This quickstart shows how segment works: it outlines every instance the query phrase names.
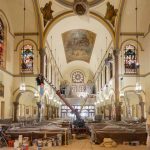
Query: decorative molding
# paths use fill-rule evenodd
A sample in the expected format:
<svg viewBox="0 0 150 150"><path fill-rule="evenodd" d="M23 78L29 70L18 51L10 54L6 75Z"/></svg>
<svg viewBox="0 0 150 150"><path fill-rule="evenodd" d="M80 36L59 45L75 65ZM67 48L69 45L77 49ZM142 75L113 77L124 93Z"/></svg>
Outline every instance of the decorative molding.
<svg viewBox="0 0 150 150"><path fill-rule="evenodd" d="M125 74L121 75L121 74L118 76L123 77L146 77L150 75L150 72L143 74L137 74L139 75L135 74Z"/></svg>
<svg viewBox="0 0 150 150"><path fill-rule="evenodd" d="M57 0L55 1L62 5L66 7L71 8L73 7L74 2L70 2L66 0ZM93 0L89 2L88 1L89 7L93 7L105 1L103 0Z"/></svg>
<svg viewBox="0 0 150 150"><path fill-rule="evenodd" d="M7 70L0 67L0 71L2 71L10 75L10 76L14 76L11 72L7 71Z"/></svg>
<svg viewBox="0 0 150 150"><path fill-rule="evenodd" d="M120 35L125 36L143 36L144 38L144 32L137 32L139 33L133 32L121 32Z"/></svg>
<svg viewBox="0 0 150 150"><path fill-rule="evenodd" d="M2 71L8 74L13 77L22 77L22 75L20 74L14 74L6 70L7 69L0 68L0 71ZM37 77L38 74L25 74L25 77Z"/></svg>
<svg viewBox="0 0 150 150"><path fill-rule="evenodd" d="M27 33L18 32L17 34L17 32L13 34L16 36L24 36L22 35L27 36L36 36L40 34L37 32L25 32Z"/></svg>

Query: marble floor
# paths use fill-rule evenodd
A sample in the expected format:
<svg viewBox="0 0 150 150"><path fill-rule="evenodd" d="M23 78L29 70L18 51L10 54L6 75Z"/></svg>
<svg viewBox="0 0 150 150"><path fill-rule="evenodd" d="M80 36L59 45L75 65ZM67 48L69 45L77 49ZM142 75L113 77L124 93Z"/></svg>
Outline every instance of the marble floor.
<svg viewBox="0 0 150 150"><path fill-rule="evenodd" d="M110 150L108 149L113 150L146 150L146 149L148 150L145 145L136 146L120 145L116 146L118 147L112 148L108 148L100 147L100 145L96 145L91 143L89 139L84 139L80 140L74 139L76 140L72 140L72 141L69 145L65 146L59 146L48 148L42 148L42 150ZM0 148L0 149L5 150L15 150L12 148ZM30 147L29 150L37 150L37 148Z"/></svg>

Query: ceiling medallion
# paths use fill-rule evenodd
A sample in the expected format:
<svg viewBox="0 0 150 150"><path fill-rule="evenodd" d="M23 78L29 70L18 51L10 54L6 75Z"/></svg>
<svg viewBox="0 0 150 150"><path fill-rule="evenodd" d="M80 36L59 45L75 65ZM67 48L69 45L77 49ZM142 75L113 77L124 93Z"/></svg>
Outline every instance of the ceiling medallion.
<svg viewBox="0 0 150 150"><path fill-rule="evenodd" d="M73 9L75 13L75 14L80 15L78 16L84 15L88 13L88 10L89 6L87 0L75 0L74 2Z"/></svg>
<svg viewBox="0 0 150 150"><path fill-rule="evenodd" d="M56 0L57 2L64 6L71 8L73 8L74 4L76 0ZM85 1L87 1L87 2L89 6L89 7L93 7L103 2L104 0L85 0ZM77 0L78 1L82 1L80 2L84 1L84 0ZM78 6L80 9L81 5ZM82 6L83 7L83 4ZM82 8L82 9L83 9L83 8Z"/></svg>

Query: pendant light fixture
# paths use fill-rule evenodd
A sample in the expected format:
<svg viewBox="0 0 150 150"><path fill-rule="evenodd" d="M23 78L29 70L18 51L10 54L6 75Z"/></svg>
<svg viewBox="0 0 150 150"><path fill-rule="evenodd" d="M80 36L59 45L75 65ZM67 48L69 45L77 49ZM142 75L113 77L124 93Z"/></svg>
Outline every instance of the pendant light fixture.
<svg viewBox="0 0 150 150"><path fill-rule="evenodd" d="M121 52L121 59L120 57L121 61L121 71L120 84L120 94L119 94L121 99L122 98L124 97L124 90L122 90L123 86L124 86L123 83L124 83L123 78L123 69L122 71L123 67L123 56L122 58L123 54L122 49ZM122 37L121 39L121 44L122 42Z"/></svg>
<svg viewBox="0 0 150 150"><path fill-rule="evenodd" d="M25 36L25 10L26 12L25 4L25 0L24 0L24 4L23 13L23 64L24 62L24 58L25 60L24 53L24 48L25 44L24 46ZM21 83L19 88L20 92L25 92L26 91L26 87L25 80L24 70L22 70L21 77ZM22 68L21 67L21 69L22 69Z"/></svg>
<svg viewBox="0 0 150 150"><path fill-rule="evenodd" d="M140 64L137 62L136 65L136 72L137 70L136 81L135 90L137 94L140 94L141 90L142 92L142 87L140 83L140 76L138 76ZM138 9L137 4L137 0L136 1L136 9L135 7L136 15L136 38L137 50L138 53L138 30L137 32L138 28L138 18L137 13Z"/></svg>

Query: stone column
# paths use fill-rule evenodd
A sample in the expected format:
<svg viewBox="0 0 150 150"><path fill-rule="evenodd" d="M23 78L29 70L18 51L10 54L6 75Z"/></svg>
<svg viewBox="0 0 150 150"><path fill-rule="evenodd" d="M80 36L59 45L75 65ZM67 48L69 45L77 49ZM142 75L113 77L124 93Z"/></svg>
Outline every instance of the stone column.
<svg viewBox="0 0 150 150"><path fill-rule="evenodd" d="M41 102L37 102L38 110L38 122L40 119L40 112L41 106Z"/></svg>
<svg viewBox="0 0 150 150"><path fill-rule="evenodd" d="M50 109L49 111L50 107L50 104L47 104L46 106L47 110L47 114L46 119L49 120L50 115L49 117L50 112L49 114Z"/></svg>
<svg viewBox="0 0 150 150"><path fill-rule="evenodd" d="M40 72L43 76L44 74L44 63L45 49L43 48L41 48L39 52L40 56Z"/></svg>
<svg viewBox="0 0 150 150"><path fill-rule="evenodd" d="M144 105L145 103L141 101L139 104L141 108L141 122L145 121L144 114Z"/></svg>
<svg viewBox="0 0 150 150"><path fill-rule="evenodd" d="M109 120L111 120L112 110L112 106L110 105L108 106L109 112Z"/></svg>
<svg viewBox="0 0 150 150"><path fill-rule="evenodd" d="M115 72L114 70L115 74L115 102L116 116L115 120L117 121L121 121L121 109L119 99L119 49L114 49L113 52L114 56Z"/></svg>
<svg viewBox="0 0 150 150"><path fill-rule="evenodd" d="M17 114L19 102L13 102L14 106L14 122L17 122L18 121L17 116Z"/></svg>
<svg viewBox="0 0 150 150"><path fill-rule="evenodd" d="M59 116L59 107L57 107L57 119Z"/></svg>
<svg viewBox="0 0 150 150"><path fill-rule="evenodd" d="M103 111L104 115L104 119L106 119L106 106L103 106L104 112Z"/></svg>

